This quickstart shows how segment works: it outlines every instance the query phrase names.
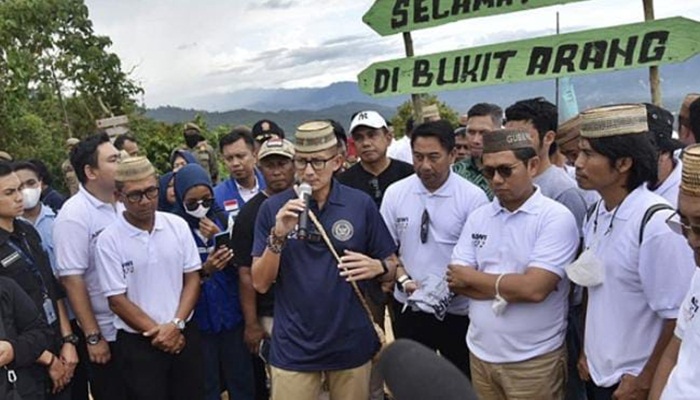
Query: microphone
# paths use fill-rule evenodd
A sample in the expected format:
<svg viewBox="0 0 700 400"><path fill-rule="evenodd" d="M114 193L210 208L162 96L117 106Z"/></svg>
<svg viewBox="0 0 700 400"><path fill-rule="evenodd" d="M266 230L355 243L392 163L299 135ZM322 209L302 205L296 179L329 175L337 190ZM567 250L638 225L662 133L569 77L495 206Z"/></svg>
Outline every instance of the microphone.
<svg viewBox="0 0 700 400"><path fill-rule="evenodd" d="M399 339L390 345L382 352L377 367L392 395L395 400L420 400L429 399L452 400L477 400L477 397L467 377L449 361L439 356L432 350L414 341L406 339Z"/></svg>
<svg viewBox="0 0 700 400"><path fill-rule="evenodd" d="M304 210L300 213L298 223L298 230L297 235L298 239L303 240L308 239L309 230L308 223L309 205L310 197L312 192L312 188L308 183L304 182L299 185L298 189L299 197L304 201L305 205Z"/></svg>

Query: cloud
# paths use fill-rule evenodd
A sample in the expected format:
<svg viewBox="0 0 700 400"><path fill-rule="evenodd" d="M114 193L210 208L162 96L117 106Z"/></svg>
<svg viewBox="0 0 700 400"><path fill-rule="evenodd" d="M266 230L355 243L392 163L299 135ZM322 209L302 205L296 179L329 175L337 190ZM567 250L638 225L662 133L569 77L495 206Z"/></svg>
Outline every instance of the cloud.
<svg viewBox="0 0 700 400"><path fill-rule="evenodd" d="M263 2L255 2L247 7L250 9L288 9L296 5L298 5L298 1L290 0L267 0Z"/></svg>

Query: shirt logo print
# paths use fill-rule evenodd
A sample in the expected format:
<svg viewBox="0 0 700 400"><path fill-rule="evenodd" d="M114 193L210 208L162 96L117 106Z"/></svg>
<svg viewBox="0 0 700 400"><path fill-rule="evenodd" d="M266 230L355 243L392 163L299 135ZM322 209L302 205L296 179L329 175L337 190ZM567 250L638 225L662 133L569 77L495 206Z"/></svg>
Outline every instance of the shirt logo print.
<svg viewBox="0 0 700 400"><path fill-rule="evenodd" d="M472 233L471 238L472 236L472 243L473 247L478 248L483 248L483 247L486 243L486 241L488 237L488 235L476 233Z"/></svg>

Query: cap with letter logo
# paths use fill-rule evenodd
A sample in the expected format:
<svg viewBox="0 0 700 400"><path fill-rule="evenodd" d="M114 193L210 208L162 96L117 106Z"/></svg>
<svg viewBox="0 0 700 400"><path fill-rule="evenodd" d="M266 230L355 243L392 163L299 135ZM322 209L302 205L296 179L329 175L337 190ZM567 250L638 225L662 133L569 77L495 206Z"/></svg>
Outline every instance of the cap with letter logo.
<svg viewBox="0 0 700 400"><path fill-rule="evenodd" d="M353 131L358 127L363 126L369 127L375 129L388 128L386 121L379 113L375 111L368 110L366 111L362 111L357 113L352 120L350 126L350 134L352 135Z"/></svg>

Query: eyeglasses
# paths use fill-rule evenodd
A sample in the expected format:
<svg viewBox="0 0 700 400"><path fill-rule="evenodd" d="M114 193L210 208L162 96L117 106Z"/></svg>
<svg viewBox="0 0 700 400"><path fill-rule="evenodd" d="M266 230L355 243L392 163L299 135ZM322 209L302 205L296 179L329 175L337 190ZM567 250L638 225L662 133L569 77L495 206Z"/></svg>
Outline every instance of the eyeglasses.
<svg viewBox="0 0 700 400"><path fill-rule="evenodd" d="M337 156L335 155L325 159L312 159L306 160L308 159L294 158L294 164L295 168L299 170L304 170L310 164L315 171L319 171L323 170L326 166L327 162L335 158Z"/></svg>
<svg viewBox="0 0 700 400"><path fill-rule="evenodd" d="M420 236L420 240L422 244L426 244L428 237L428 233L430 221L430 218L427 209L424 209L424 210L421 217Z"/></svg>
<svg viewBox="0 0 700 400"><path fill-rule="evenodd" d="M207 198L205 199L190 201L185 202L185 208L189 211L194 211L198 208L200 204L204 207L206 208L210 208L215 200L212 198Z"/></svg>
<svg viewBox="0 0 700 400"><path fill-rule="evenodd" d="M505 179L509 178L512 174L515 168L520 162L510 165L501 165L494 167L484 166L481 171L483 175L486 179L491 180L495 177L496 172L501 178Z"/></svg>
<svg viewBox="0 0 700 400"><path fill-rule="evenodd" d="M677 211L666 219L666 223L672 231L683 236L688 237L691 231L695 235L700 235L700 225L695 225L685 224L682 220L680 215Z"/></svg>
<svg viewBox="0 0 700 400"><path fill-rule="evenodd" d="M141 201L144 196L149 200L153 200L157 198L159 193L159 187L153 186L141 191L132 191L124 194L124 196L128 202L133 203L137 203Z"/></svg>

